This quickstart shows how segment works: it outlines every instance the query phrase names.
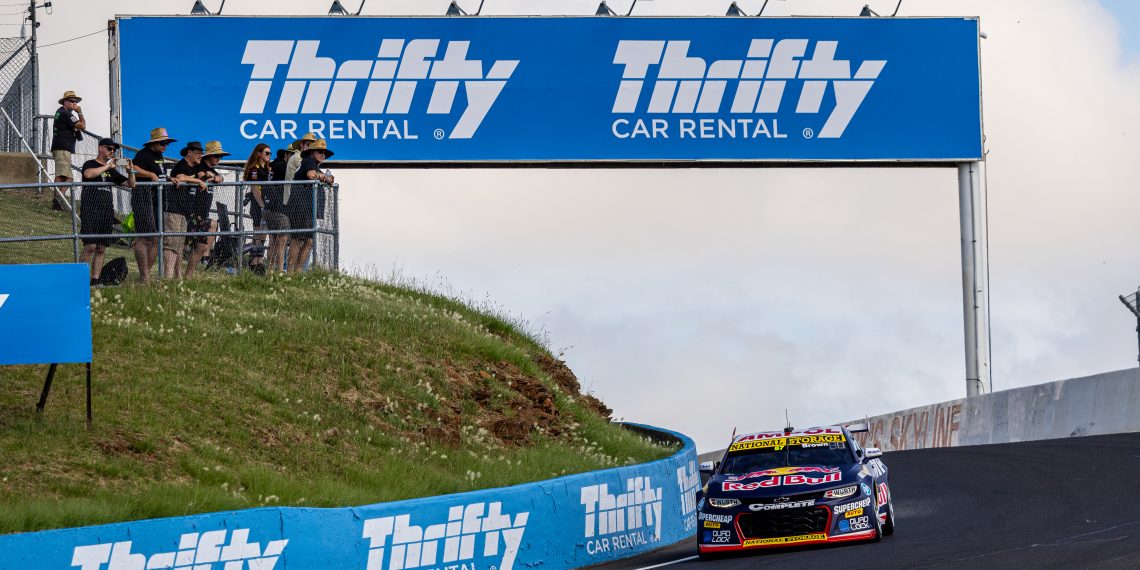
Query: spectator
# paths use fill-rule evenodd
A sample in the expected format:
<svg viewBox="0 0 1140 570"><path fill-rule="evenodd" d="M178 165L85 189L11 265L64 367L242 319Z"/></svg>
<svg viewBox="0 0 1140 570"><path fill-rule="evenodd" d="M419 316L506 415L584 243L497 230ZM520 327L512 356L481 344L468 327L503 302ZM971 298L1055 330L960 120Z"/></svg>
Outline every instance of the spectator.
<svg viewBox="0 0 1140 570"><path fill-rule="evenodd" d="M289 222L284 203L284 185L269 185L265 190L263 194L266 204L266 210L263 214L269 230L290 230ZM286 247L289 240L289 234L272 234L270 238L268 261L270 270L281 272L284 266ZM288 149L279 149L276 158L270 165L270 175L272 180L284 181L287 164L290 153Z"/></svg>
<svg viewBox="0 0 1140 570"><path fill-rule="evenodd" d="M87 127L79 103L82 99L73 91L68 91L58 100L61 106L56 112L54 116L51 150L55 165L55 182L69 182L73 181L72 172L72 155L75 151L76 141L82 139L81 131ZM53 210L63 210L62 206L59 201L61 197L57 196L53 199ZM60 192L66 191L62 187Z"/></svg>
<svg viewBox="0 0 1140 570"><path fill-rule="evenodd" d="M162 155L169 143L177 141L168 135L166 129L160 127L152 130L150 134L151 138L143 145L143 149L137 152L134 159L134 168L138 177L144 181L157 183L167 181L166 159ZM160 214L157 207L158 186L139 186L132 191L131 206L135 222L135 233L157 233L157 218ZM135 255L140 274L140 278L143 283L148 283L150 279L150 272L156 261L159 250L157 237L146 237L134 239Z"/></svg>
<svg viewBox="0 0 1140 570"><path fill-rule="evenodd" d="M213 232L218 229L214 221L209 218L209 213L213 200L213 184L221 183L225 179L214 169L222 158L231 154L222 149L220 141L208 141L200 162L195 169L195 178L204 183L196 192L188 216L188 231L195 232ZM195 236L187 240L193 247L185 274L186 279L190 278L205 254L209 250L212 240L206 236Z"/></svg>
<svg viewBox="0 0 1140 570"><path fill-rule="evenodd" d="M107 237L83 238L84 246L80 260L84 262L91 261L90 283L93 287L99 283L106 247L111 241L112 227L114 219L114 206L111 186L86 186L82 189L80 201L81 234L103 234ZM86 183L97 182L125 185L132 190L135 186L136 178L132 163L127 159L125 166L129 176L125 176L115 169L116 165L115 156L121 145L108 138L99 140L96 158L83 164L82 169L82 180Z"/></svg>
<svg viewBox="0 0 1140 570"><path fill-rule="evenodd" d="M301 165L304 151L318 138L312 133L306 133L302 138L297 140L290 146L295 153L289 158L284 180L293 181L295 176ZM288 206L290 199L292 187L286 185L284 193L284 204ZM296 189L301 191L301 188Z"/></svg>
<svg viewBox="0 0 1140 570"><path fill-rule="evenodd" d="M293 178L298 181L310 181L322 184L331 184L335 181L331 175L321 173L319 167L322 162L333 155L323 138L310 143L302 154L302 164ZM316 194L316 183L311 187L297 186L288 206L291 229L313 229L315 225L314 210ZM301 270L312 250L315 234L311 232L293 234L289 250L288 269L292 274Z"/></svg>
<svg viewBox="0 0 1140 570"><path fill-rule="evenodd" d="M188 216L192 213L194 200L194 189L189 186L197 186L197 190L204 192L208 190L208 185L203 179L198 177L198 168L201 163L204 150L200 142L191 140L180 152L183 157L170 172L171 184L164 189L163 210L164 231L178 233L188 232ZM188 240L186 236L164 236L163 249L165 278L169 279L178 278L181 274L180 266L184 249Z"/></svg>
<svg viewBox="0 0 1140 570"><path fill-rule="evenodd" d="M258 143L244 165L242 180L248 182L264 182L269 180L272 151L266 143ZM266 209L265 194L267 187L260 184L250 185L244 201L250 204L250 214L255 230L265 230L266 222L263 218L263 213ZM264 274L264 254L262 248L265 241L265 234L254 236L253 243L256 248L250 260L250 267L255 273Z"/></svg>

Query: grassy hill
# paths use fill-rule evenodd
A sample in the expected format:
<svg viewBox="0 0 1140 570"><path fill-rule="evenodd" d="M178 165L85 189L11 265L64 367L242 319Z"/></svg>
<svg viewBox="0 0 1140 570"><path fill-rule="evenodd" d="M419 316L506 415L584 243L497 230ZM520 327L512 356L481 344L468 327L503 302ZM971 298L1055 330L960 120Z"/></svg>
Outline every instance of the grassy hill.
<svg viewBox="0 0 1140 570"><path fill-rule="evenodd" d="M504 319L429 293L331 273L316 272L292 277L229 276L206 273L195 281L92 290L95 426L85 428L82 365L61 366L43 417L33 411L47 366L1 367L0 375L0 532L15 532L271 505L347 506L494 487L661 458L673 452L611 424L602 402L582 394L574 375L544 347ZM69 221L46 207L48 203L0 194L0 235L14 235L13 223L44 229ZM0 262L65 261L56 250L70 251L70 243L38 248L0 244Z"/></svg>

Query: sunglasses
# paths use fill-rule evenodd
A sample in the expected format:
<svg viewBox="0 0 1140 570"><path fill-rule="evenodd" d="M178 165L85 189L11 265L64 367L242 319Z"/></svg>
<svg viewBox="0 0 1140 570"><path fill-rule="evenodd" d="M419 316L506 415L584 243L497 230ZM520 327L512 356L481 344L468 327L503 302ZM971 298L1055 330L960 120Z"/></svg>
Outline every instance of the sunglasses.
<svg viewBox="0 0 1140 570"><path fill-rule="evenodd" d="M65 101L69 102L74 103L80 103L80 100L76 99L68 99Z"/></svg>

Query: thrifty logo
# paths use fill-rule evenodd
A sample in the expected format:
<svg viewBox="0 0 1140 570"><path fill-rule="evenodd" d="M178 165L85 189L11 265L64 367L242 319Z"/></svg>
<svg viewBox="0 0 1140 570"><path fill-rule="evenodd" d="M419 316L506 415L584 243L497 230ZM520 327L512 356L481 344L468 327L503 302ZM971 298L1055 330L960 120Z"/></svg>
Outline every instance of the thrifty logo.
<svg viewBox="0 0 1140 570"><path fill-rule="evenodd" d="M441 39L382 39L375 58L337 62L333 58L318 56L321 41L249 40L246 45L241 63L252 66L249 83L243 99L241 114L265 115L271 93L283 78L274 112L279 115L342 115L357 112L364 115L408 115L421 81L430 80L432 90L426 114L450 114L460 85L464 87L467 105L448 138L455 139L471 139L502 91L518 64L519 60L497 60L484 72L484 61L467 58L470 41L449 41L439 58ZM353 104L360 86L364 86L363 97L357 108Z"/></svg>
<svg viewBox="0 0 1140 570"><path fill-rule="evenodd" d="M838 41L816 41L810 59L804 59L812 42L807 39L752 39L745 59L729 59L706 62L703 58L689 56L690 40L619 40L613 63L623 66L622 78L612 109L613 114L630 114L642 111L651 114L713 114L721 112L730 81L736 84L728 112L735 114L774 114L779 112L784 95L792 80L799 80L801 91L795 110L797 114L819 114L829 84L834 92L835 105L818 134L818 138L840 138L887 63L883 60L864 60L852 75L852 61L836 58ZM648 103L642 103L647 81L650 85Z"/></svg>
<svg viewBox="0 0 1140 570"><path fill-rule="evenodd" d="M690 461L687 466L678 467L676 471L678 487L681 498L681 516L688 515L696 510L696 490L700 485L700 476L696 466L695 462Z"/></svg>
<svg viewBox="0 0 1140 570"><path fill-rule="evenodd" d="M82 570L134 570L167 569L204 570L273 570L289 541L285 539L269 542L262 550L261 543L248 543L249 529L234 529L231 534L226 529L201 533L181 534L178 551L147 555L131 552L132 541L115 542L76 547L73 552L72 567L78 566ZM226 543L227 534L231 539Z"/></svg>
<svg viewBox="0 0 1140 570"><path fill-rule="evenodd" d="M627 478L626 485L628 492L616 495L608 494L608 484L585 486L581 489L581 504L585 506L585 538L635 530L643 528L652 528L654 542L660 539L662 504L662 491L660 487L653 489L650 477Z"/></svg>
<svg viewBox="0 0 1140 570"><path fill-rule="evenodd" d="M363 538L370 539L367 570L400 570L473 560L477 557L476 548L481 541L478 557L491 557L500 555L500 537L503 545L501 561L497 565L500 570L511 570L522 540L529 514L524 512L515 515L503 514L501 502L454 506L449 509L447 522L423 526L411 525L411 514L364 520ZM384 565L386 550L388 565ZM439 549L442 541L442 557Z"/></svg>

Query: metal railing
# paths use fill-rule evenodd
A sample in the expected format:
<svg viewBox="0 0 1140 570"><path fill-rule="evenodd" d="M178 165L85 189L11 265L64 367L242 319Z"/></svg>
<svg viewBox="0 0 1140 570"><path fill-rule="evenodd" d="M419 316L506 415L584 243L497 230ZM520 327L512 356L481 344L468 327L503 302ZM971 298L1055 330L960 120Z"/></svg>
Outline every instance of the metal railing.
<svg viewBox="0 0 1140 570"><path fill-rule="evenodd" d="M332 270L339 270L339 186L297 181L277 181L269 183L226 182L207 185L212 191L209 220L216 221L218 230L205 231L167 231L163 214L168 192L195 190L198 185L155 182L138 182L135 189L151 189L154 194L156 232L122 231L122 221L132 213L129 189L107 183L48 183L0 185L0 263L10 263L3 249L11 244L71 241L71 261L80 262L82 241L100 241L123 244L127 240L158 238L160 253L155 261L160 278L164 273L163 245L167 237L214 239L209 255L219 254L219 243L231 248L232 260L222 268L238 273L248 268L250 259L264 256L267 247L250 245L271 236L296 236L307 233L313 237L312 252L305 265L313 264ZM311 226L273 230L264 226L254 227L252 213L248 208L247 193L256 185L265 190L290 186L292 194L303 200L291 200L293 207L284 207L290 218L300 218L297 203L310 208ZM13 215L4 214L11 200L32 200L43 189L66 189L62 193L78 215L69 215L71 232L60 232L58 228L19 227L18 210L12 209ZM96 192L110 192L114 199L96 209L95 205L106 198ZM42 262L53 261L50 253L37 252L36 260ZM50 208L50 203L26 203L21 206ZM83 233L84 228L98 227L101 231ZM91 201L91 206L84 209L84 199ZM300 194L307 189L310 195Z"/></svg>

